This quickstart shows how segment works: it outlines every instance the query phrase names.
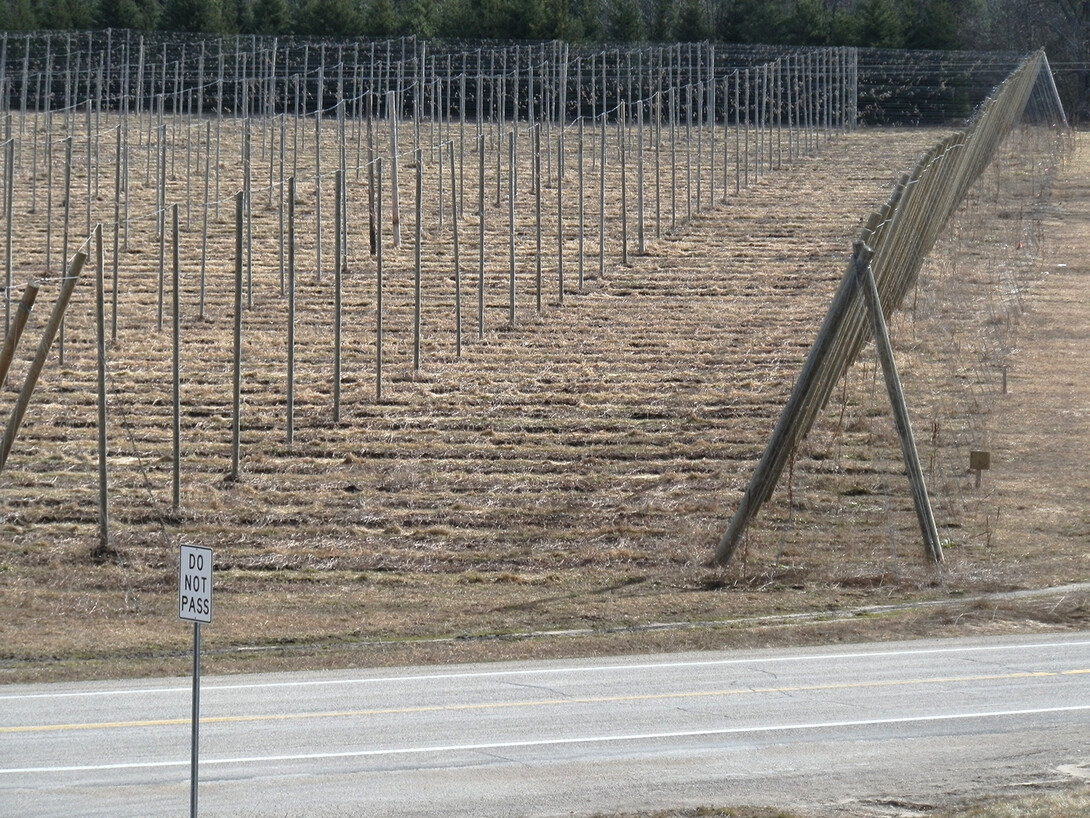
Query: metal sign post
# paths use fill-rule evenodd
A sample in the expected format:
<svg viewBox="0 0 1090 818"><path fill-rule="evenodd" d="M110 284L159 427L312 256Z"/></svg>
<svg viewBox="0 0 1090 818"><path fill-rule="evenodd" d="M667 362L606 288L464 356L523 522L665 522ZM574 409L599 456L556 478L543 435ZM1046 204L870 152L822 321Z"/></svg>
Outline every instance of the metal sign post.
<svg viewBox="0 0 1090 818"><path fill-rule="evenodd" d="M194 637L193 660L191 748L190 817L196 818L198 798L199 719L200 707L200 653L201 625L210 623L212 619L212 571L213 555L212 548L182 544L180 548L179 568L178 610L180 619L193 622Z"/></svg>

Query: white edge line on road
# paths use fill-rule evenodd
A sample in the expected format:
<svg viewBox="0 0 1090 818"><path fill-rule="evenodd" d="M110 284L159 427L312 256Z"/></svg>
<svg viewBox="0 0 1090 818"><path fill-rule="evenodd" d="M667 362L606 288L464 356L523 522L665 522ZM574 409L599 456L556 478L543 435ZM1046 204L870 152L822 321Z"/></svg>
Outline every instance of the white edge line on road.
<svg viewBox="0 0 1090 818"><path fill-rule="evenodd" d="M630 734L610 736L590 736L522 741L310 753L300 754L201 759L201 766L216 766L378 757L491 751L555 746L645 741L815 730L825 730L877 726L1012 717L1089 711L1090 704L1053 708L1037 708L937 715L778 725L767 725L701 730ZM146 769L189 766L190 760L167 761L0 769L0 775L14 775Z"/></svg>
<svg viewBox="0 0 1090 818"><path fill-rule="evenodd" d="M440 673L426 673L385 677L379 676L336 679L315 679L235 684L202 684L202 692L254 690L259 689L365 684L369 685L413 681L439 681L475 678L496 678L533 675L556 675L568 673L593 673L724 666L794 662L822 661L834 659L846 660L998 651L1005 650L1021 651L1065 647L1087 647L1090 640L1061 641L1028 644L1006 643L991 645L816 654L654 663L574 666ZM123 695L175 694L192 690L190 685L167 687L69 691L0 695L0 701Z"/></svg>

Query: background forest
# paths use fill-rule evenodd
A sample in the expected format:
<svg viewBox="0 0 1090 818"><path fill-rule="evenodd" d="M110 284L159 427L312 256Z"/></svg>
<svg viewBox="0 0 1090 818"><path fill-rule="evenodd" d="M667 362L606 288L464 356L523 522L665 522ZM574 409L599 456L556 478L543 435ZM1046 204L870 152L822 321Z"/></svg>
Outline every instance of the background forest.
<svg viewBox="0 0 1090 818"><path fill-rule="evenodd" d="M1084 62L1087 54L1090 0L0 0L0 27L8 30L121 28L226 34L281 34L363 36L416 35L423 38L508 39L651 42L714 40L739 43L852 46L919 49L1026 50L1044 45L1054 60Z"/></svg>
<svg viewBox="0 0 1090 818"><path fill-rule="evenodd" d="M0 0L0 30L17 31L43 30L125 29L219 35L293 35L379 38L412 35L425 39L472 40L561 40L573 43L628 42L717 42L796 46L855 46L873 49L1025 52L1045 47L1071 122L1090 122L1090 0Z"/></svg>

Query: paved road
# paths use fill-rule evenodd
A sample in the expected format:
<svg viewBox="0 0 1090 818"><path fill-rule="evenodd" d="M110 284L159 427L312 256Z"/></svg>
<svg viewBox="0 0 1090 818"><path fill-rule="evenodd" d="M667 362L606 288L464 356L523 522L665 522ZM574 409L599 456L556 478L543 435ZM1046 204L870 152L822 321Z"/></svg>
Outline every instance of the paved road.
<svg viewBox="0 0 1090 818"><path fill-rule="evenodd" d="M548 662L205 678L202 687L200 806L201 815L414 816L584 815L612 811L739 803L813 807L856 814L888 814L889 804L924 804L1079 775L1090 767L1090 637L1090 633ZM184 815L189 808L190 686L186 679L0 687L0 815Z"/></svg>

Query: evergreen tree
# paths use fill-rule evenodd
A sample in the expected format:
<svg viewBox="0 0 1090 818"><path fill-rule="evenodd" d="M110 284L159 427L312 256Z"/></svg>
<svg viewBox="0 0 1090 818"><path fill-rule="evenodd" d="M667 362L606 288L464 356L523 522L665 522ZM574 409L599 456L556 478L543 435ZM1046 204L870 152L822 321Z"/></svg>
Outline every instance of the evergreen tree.
<svg viewBox="0 0 1090 818"><path fill-rule="evenodd" d="M765 0L727 0L721 8L720 16L716 23L716 35L724 41L751 44L773 44L781 41L785 20L781 7L775 3L770 3Z"/></svg>
<svg viewBox="0 0 1090 818"><path fill-rule="evenodd" d="M480 36L480 21L473 4L470 0L447 0L439 9L438 28L442 37L458 39L472 39Z"/></svg>
<svg viewBox="0 0 1090 818"><path fill-rule="evenodd" d="M639 6L635 0L611 0L607 9L607 16L605 28L605 35L609 40L619 42L635 42L643 39L643 21Z"/></svg>
<svg viewBox="0 0 1090 818"><path fill-rule="evenodd" d="M954 7L950 0L926 0L914 7L905 29L904 44L908 49L919 49L956 50L961 46L960 29Z"/></svg>
<svg viewBox="0 0 1090 818"><path fill-rule="evenodd" d="M785 44L795 45L824 45L830 43L831 29L831 16L819 0L798 0L785 20L784 33Z"/></svg>
<svg viewBox="0 0 1090 818"><path fill-rule="evenodd" d="M603 22L603 10L601 0L572 0L573 29L577 32L577 39L593 42L601 42L605 36Z"/></svg>
<svg viewBox="0 0 1090 818"><path fill-rule="evenodd" d="M159 22L161 29L168 31L200 33L223 33L225 29L221 0L165 0Z"/></svg>
<svg viewBox="0 0 1090 818"><path fill-rule="evenodd" d="M648 31L649 39L653 42L663 43L671 41L677 27L677 9L674 0L653 0L651 7L651 18Z"/></svg>
<svg viewBox="0 0 1090 818"><path fill-rule="evenodd" d="M389 33L413 34L421 38L430 39L436 36L438 29L438 10L434 0L407 0L405 7L399 19L388 0L373 0L372 5L372 10L376 5L385 4L393 27ZM380 9L380 13L385 17L385 12ZM366 31L366 16L364 25Z"/></svg>
<svg viewBox="0 0 1090 818"><path fill-rule="evenodd" d="M26 31L36 29L38 26L34 10L29 0L14 0L7 21L8 28L12 30Z"/></svg>
<svg viewBox="0 0 1090 818"><path fill-rule="evenodd" d="M538 27L534 35L537 39L550 40L556 39L571 41L580 37L568 0L543 0L541 13Z"/></svg>
<svg viewBox="0 0 1090 818"><path fill-rule="evenodd" d="M363 34L362 18L353 0L302 0L297 9L295 24L295 33L306 35L333 35L345 37L359 36Z"/></svg>
<svg viewBox="0 0 1090 818"><path fill-rule="evenodd" d="M252 0L220 0L223 4L223 12L224 30L229 33L251 34L256 33L253 11Z"/></svg>
<svg viewBox="0 0 1090 818"><path fill-rule="evenodd" d="M103 28L150 30L156 27L160 10L159 0L100 0L99 9L98 25Z"/></svg>
<svg viewBox="0 0 1090 818"><path fill-rule="evenodd" d="M397 15L391 0L373 0L366 6L362 16L362 24L363 32L366 36L378 38L393 36L398 29L399 25Z"/></svg>
<svg viewBox="0 0 1090 818"><path fill-rule="evenodd" d="M98 15L97 3L92 0L40 0L34 14L38 27L46 29L61 30L74 30L91 28L95 25Z"/></svg>
<svg viewBox="0 0 1090 818"><path fill-rule="evenodd" d="M861 0L857 9L858 35L858 45L867 47L890 48L903 48L904 42L901 20L889 0Z"/></svg>
<svg viewBox="0 0 1090 818"><path fill-rule="evenodd" d="M859 22L854 15L842 9L833 12L830 17L828 45L835 46L850 46L860 44Z"/></svg>
<svg viewBox="0 0 1090 818"><path fill-rule="evenodd" d="M679 13L674 33L676 41L683 42L699 42L709 39L711 35L711 29L706 19L703 3L699 0L685 0Z"/></svg>
<svg viewBox="0 0 1090 818"><path fill-rule="evenodd" d="M288 33L291 28L291 16L286 0L254 0L252 7L253 29L255 33L268 35Z"/></svg>

